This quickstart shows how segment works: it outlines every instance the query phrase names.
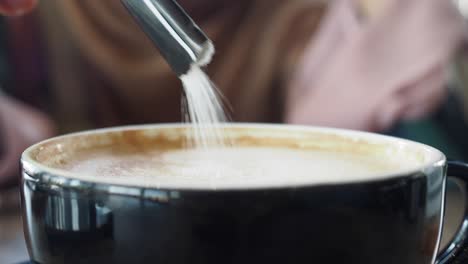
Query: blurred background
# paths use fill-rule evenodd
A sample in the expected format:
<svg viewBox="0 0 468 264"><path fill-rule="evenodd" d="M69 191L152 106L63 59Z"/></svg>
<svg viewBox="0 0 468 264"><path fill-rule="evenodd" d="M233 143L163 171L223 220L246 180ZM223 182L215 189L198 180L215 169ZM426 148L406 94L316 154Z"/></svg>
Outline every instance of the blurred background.
<svg viewBox="0 0 468 264"><path fill-rule="evenodd" d="M443 151L451 159L468 160L468 54L464 14L468 19L468 0L447 1L441 0L364 0L360 1L294 0L180 0L180 2L215 43L218 53L206 70L232 105L233 121L304 124L329 126L369 131L411 139L431 145ZM54 135L87 129L130 124L176 122L181 120L181 86L177 78L117 1L111 0L43 0L33 12L18 16L3 16L0 20L0 263L15 263L27 259L20 217L18 189L18 161L20 153L29 145ZM449 239L458 227L463 211L464 201L455 183L450 183L445 240Z"/></svg>

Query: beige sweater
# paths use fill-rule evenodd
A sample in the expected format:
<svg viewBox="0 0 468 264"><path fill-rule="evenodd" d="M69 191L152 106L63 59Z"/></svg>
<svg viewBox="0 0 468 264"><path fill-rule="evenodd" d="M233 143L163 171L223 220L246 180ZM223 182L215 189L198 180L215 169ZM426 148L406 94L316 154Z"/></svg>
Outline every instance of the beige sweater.
<svg viewBox="0 0 468 264"><path fill-rule="evenodd" d="M69 0L65 1L42 1L40 9L41 21L46 34L51 76L57 119L64 130L84 129L93 126L108 126L137 123L172 122L180 120L181 84L146 37L139 29L118 1ZM325 7L320 1L300 0L242 0L238 1L226 1L207 14L196 15L196 10L188 10L215 43L217 52L207 71L231 104L234 121L277 122L282 120L286 85L300 55L316 29Z"/></svg>

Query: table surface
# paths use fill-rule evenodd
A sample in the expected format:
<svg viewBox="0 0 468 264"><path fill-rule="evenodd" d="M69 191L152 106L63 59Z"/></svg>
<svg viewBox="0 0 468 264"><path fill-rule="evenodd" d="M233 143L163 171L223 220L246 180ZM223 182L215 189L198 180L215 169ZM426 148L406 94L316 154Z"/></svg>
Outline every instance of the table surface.
<svg viewBox="0 0 468 264"><path fill-rule="evenodd" d="M24 240L21 218L19 207L19 197L18 190L10 190L8 191L1 191L0 198L0 263L5 264L18 263L28 259L27 249Z"/></svg>
<svg viewBox="0 0 468 264"><path fill-rule="evenodd" d="M28 259L27 251L24 240L21 218L19 207L19 202L17 190L10 190L6 196L4 190L0 197L0 264L10 264L23 262ZM447 216L445 224L442 245L445 245L452 237L459 225L463 212L463 196L453 185L448 192L446 214ZM4 201L8 198L8 203L6 206Z"/></svg>

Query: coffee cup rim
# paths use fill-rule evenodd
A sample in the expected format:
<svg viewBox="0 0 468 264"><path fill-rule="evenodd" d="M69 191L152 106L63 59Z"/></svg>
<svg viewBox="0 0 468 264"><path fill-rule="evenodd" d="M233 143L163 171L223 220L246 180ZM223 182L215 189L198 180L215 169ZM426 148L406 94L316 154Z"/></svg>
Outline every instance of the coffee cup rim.
<svg viewBox="0 0 468 264"><path fill-rule="evenodd" d="M221 124L220 126L226 128L259 129L269 129L277 131L294 131L313 132L337 135L369 141L382 141L398 143L400 147L407 146L413 146L419 148L432 156L425 163L410 170L401 171L385 174L379 174L374 178L367 180L347 180L336 182L332 182L314 183L288 186L286 185L277 187L273 186L235 187L230 188L214 189L207 186L203 188L187 186L163 186L157 187L138 184L126 184L96 180L82 179L75 173L66 170L50 167L39 162L31 157L32 152L43 145L51 142L58 141L68 138L82 136L134 130L146 130L157 129L165 130L169 129L188 128L191 124L175 123L166 123L162 124L149 124L120 126L90 130L70 133L50 138L35 144L27 148L21 155L21 164L23 172L23 179L58 187L73 188L86 188L101 189L111 193L111 189L116 190L122 190L126 189L125 193L132 189L138 189L145 188L150 189L173 190L182 190L203 191L261 189L282 188L296 188L312 186L353 184L367 182L375 182L398 178L422 172L429 172L435 168L444 167L447 161L446 156L439 150L431 146L421 143L396 137L368 132L345 129L316 126L281 124L247 123L233 123Z"/></svg>

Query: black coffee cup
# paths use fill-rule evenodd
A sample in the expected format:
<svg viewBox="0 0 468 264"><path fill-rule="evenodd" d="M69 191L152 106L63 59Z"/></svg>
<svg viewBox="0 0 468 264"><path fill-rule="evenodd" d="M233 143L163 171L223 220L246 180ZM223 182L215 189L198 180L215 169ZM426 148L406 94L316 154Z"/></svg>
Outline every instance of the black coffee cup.
<svg viewBox="0 0 468 264"><path fill-rule="evenodd" d="M453 241L438 254L442 231L447 174L466 183L468 176L468 164L456 162L447 162L445 156L436 149L417 143L373 134L333 129L276 125L239 125L226 125L225 130L246 144L325 149L365 153L384 159L404 152L422 164L409 170L393 171L367 179L354 179L351 172L344 172L340 180L328 181L326 176L310 170L310 178L319 177L325 180L313 183L254 186L238 186L214 189L208 186L155 186L138 183L123 183L117 176L115 180L101 179L95 175L77 175L50 165L52 161L60 163L72 158L75 150L125 143L137 146L158 145L165 138L171 141L188 129L182 125L160 125L118 128L74 134L52 139L31 147L22 155L22 203L25 234L31 262L44 264L67 263L188 263L192 264L229 263L261 263L394 264L465 263L467 252L467 217Z"/></svg>

